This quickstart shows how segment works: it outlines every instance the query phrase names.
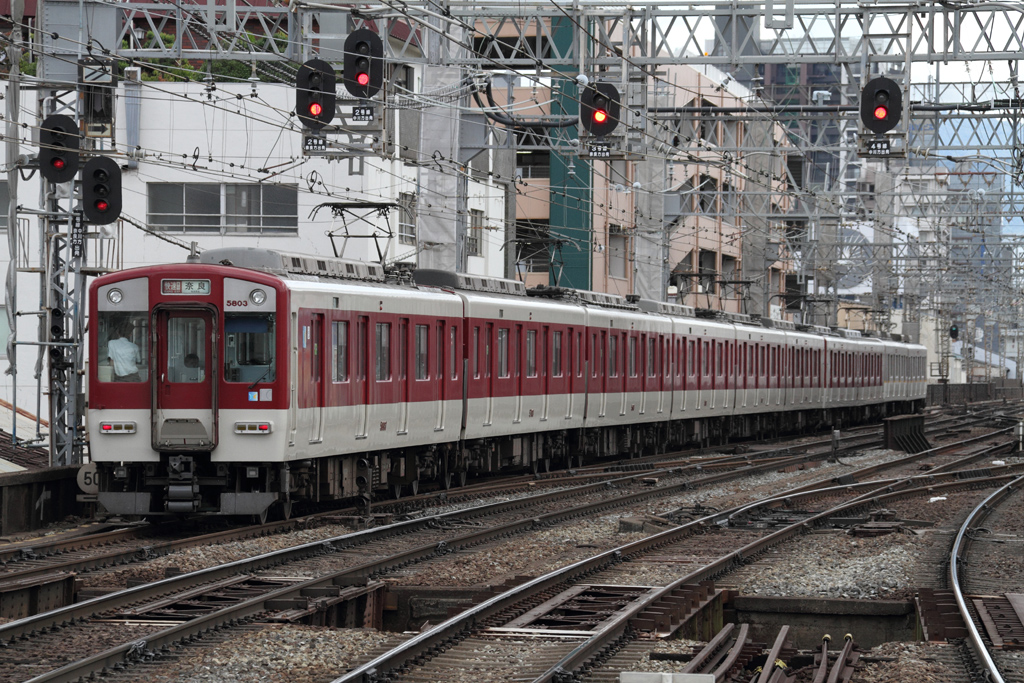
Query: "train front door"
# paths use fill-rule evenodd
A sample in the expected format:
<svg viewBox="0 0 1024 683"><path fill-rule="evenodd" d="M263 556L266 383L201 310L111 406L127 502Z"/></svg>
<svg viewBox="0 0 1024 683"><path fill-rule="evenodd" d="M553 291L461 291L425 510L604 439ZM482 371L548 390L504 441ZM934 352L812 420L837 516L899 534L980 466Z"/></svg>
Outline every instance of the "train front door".
<svg viewBox="0 0 1024 683"><path fill-rule="evenodd" d="M159 380L153 383L153 446L156 451L209 451L215 447L218 439L216 413L217 404L215 375L218 367L216 347L213 341L216 336L216 319L210 309L190 308L186 309L158 308L155 312L155 331L152 354L156 362L155 377Z"/></svg>

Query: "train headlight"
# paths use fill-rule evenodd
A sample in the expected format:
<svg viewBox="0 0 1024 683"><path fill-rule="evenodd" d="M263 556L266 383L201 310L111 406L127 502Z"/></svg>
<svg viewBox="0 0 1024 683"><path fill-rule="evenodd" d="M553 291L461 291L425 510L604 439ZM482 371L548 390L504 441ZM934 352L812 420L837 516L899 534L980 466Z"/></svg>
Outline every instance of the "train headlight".
<svg viewBox="0 0 1024 683"><path fill-rule="evenodd" d="M113 304L118 304L122 301L123 297L123 293L120 289L113 288L108 291L107 296L108 301Z"/></svg>
<svg viewBox="0 0 1024 683"><path fill-rule="evenodd" d="M114 478L119 480L123 480L128 478L128 468L124 466L119 466L114 468Z"/></svg>
<svg viewBox="0 0 1024 683"><path fill-rule="evenodd" d="M261 289L255 289L251 292L249 297L253 304L259 306L263 304L267 300L267 295L265 291Z"/></svg>

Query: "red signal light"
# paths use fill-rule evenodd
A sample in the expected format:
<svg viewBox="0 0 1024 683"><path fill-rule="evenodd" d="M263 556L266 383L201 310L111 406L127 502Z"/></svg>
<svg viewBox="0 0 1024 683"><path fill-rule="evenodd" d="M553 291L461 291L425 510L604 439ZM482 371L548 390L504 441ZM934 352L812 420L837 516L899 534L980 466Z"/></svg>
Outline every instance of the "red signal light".
<svg viewBox="0 0 1024 683"><path fill-rule="evenodd" d="M51 161L51 166L55 169L59 171L64 170L66 163L64 159L60 158L53 158Z"/></svg>
<svg viewBox="0 0 1024 683"><path fill-rule="evenodd" d="M364 87L368 85L370 81L370 77L368 73L364 72L361 72L356 75L356 80L359 85Z"/></svg>
<svg viewBox="0 0 1024 683"><path fill-rule="evenodd" d="M97 211L102 212L106 212L109 208L109 203L104 200L97 200L94 205Z"/></svg>
<svg viewBox="0 0 1024 683"><path fill-rule="evenodd" d="M594 111L593 115L593 119L595 123L601 124L606 122L608 118L608 113L604 110L599 109Z"/></svg>
<svg viewBox="0 0 1024 683"><path fill-rule="evenodd" d="M309 104L309 114L314 117L318 117L322 114L323 110L323 106L318 102L314 102Z"/></svg>
<svg viewBox="0 0 1024 683"><path fill-rule="evenodd" d="M884 120L888 117L889 111L887 106L880 105L876 106L873 112L874 117L878 120Z"/></svg>

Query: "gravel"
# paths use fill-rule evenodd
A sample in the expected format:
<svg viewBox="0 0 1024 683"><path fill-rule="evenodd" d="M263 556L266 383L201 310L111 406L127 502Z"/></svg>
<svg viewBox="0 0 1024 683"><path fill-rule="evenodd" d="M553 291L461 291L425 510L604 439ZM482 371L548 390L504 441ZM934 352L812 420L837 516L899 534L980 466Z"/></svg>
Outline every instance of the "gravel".
<svg viewBox="0 0 1024 683"><path fill-rule="evenodd" d="M902 643L894 642L883 644L871 650L867 655L893 661L864 662L854 678L860 683L932 683L965 680L964 673L943 660L956 660L956 646L944 644Z"/></svg>
<svg viewBox="0 0 1024 683"><path fill-rule="evenodd" d="M871 538L853 538L842 532L824 534L811 534L782 548L770 550L764 558L728 576L722 583L733 585L746 595L810 597L837 599L904 599L913 597L921 552L929 542L919 537L905 534L893 534Z"/></svg>
<svg viewBox="0 0 1024 683"><path fill-rule="evenodd" d="M332 680L366 658L366 651L397 641L395 636L374 631L358 629L328 629L306 626L285 625L267 627L244 633L232 639L206 647L191 648L188 654L161 668L158 674L147 676L147 683L196 683L213 681L315 683Z"/></svg>

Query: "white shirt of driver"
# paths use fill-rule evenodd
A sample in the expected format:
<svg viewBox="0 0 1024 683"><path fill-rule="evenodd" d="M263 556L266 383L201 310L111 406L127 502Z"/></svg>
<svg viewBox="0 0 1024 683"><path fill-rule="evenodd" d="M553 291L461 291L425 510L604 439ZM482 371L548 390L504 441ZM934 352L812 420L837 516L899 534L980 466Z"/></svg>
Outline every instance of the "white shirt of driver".
<svg viewBox="0 0 1024 683"><path fill-rule="evenodd" d="M125 338L109 340L108 345L108 356L112 361L115 376L126 376L138 372L138 366L141 362L141 356L137 345Z"/></svg>

